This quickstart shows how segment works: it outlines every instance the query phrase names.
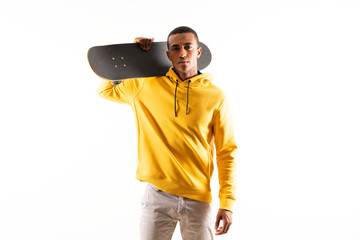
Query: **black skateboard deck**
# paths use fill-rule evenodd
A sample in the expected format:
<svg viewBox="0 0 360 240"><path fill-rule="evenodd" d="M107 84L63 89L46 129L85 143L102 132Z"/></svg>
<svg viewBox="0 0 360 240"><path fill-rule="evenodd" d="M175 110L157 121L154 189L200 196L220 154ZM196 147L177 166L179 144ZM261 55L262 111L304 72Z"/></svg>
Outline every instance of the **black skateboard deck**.
<svg viewBox="0 0 360 240"><path fill-rule="evenodd" d="M116 80L142 77L161 76L165 75L172 65L172 64L167 57L166 53L167 49L167 42L153 42L149 51L143 51L137 43L119 44L100 46L96 46L89 49L88 54L88 60L91 67L96 74L102 78L109 80ZM202 48L202 53L198 61L198 69L201 70L207 67L211 61L211 53L208 47L204 43L200 43L200 47Z"/></svg>

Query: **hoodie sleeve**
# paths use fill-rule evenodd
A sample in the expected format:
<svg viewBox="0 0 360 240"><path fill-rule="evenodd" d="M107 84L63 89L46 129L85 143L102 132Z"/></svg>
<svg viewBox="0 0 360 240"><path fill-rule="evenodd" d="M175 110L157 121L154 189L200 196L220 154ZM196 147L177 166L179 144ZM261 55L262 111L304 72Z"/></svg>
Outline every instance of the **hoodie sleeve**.
<svg viewBox="0 0 360 240"><path fill-rule="evenodd" d="M139 93L141 91L144 81L144 79L139 78L141 79L129 79L123 80L119 83L121 84L113 85L111 81L107 80L102 80L100 84L97 89L97 91L98 95L106 99L116 102L121 103L125 103L130 104Z"/></svg>
<svg viewBox="0 0 360 240"><path fill-rule="evenodd" d="M232 118L230 111L229 106L225 98L219 108L215 114L214 130L216 153L216 158L218 170L219 183L220 187L219 193L220 203L220 208L232 211L235 198L235 176L236 168L235 155L237 148L235 140Z"/></svg>

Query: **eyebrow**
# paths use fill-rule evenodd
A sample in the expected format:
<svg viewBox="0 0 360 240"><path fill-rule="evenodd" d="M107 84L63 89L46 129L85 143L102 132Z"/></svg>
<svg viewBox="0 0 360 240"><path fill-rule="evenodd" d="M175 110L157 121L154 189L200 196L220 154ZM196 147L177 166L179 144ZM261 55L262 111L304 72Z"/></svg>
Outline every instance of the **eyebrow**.
<svg viewBox="0 0 360 240"><path fill-rule="evenodd" d="M184 44L185 46L192 45L194 44L189 42ZM175 44L171 45L171 47L177 47L181 45L178 44Z"/></svg>

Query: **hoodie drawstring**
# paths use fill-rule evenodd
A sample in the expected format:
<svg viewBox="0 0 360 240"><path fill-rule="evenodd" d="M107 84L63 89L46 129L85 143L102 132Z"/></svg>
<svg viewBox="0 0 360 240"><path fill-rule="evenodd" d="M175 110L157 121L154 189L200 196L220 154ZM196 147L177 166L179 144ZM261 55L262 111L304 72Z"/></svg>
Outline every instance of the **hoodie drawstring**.
<svg viewBox="0 0 360 240"><path fill-rule="evenodd" d="M176 99L177 93L177 88L179 83L177 79L176 83L175 92L174 103L175 113L175 117L177 117ZM189 89L191 81L191 80L188 81L187 94L187 99L186 112L186 116L188 113L189 97Z"/></svg>
<svg viewBox="0 0 360 240"><path fill-rule="evenodd" d="M178 83L178 79L176 82L175 95L174 101L175 111L175 117L177 117L176 104L176 98Z"/></svg>
<svg viewBox="0 0 360 240"><path fill-rule="evenodd" d="M186 114L187 115L188 114L188 110L189 96L189 88L191 80L188 81L187 97Z"/></svg>

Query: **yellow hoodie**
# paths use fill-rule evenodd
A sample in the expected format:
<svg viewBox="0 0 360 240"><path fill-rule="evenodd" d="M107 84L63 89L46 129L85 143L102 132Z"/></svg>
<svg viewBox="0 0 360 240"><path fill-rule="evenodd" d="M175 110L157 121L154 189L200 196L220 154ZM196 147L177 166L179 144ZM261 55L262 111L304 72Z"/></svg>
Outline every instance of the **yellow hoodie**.
<svg viewBox="0 0 360 240"><path fill-rule="evenodd" d="M229 210L233 209L235 186L235 154L237 147L235 141L231 117L228 105L223 92L211 83L212 78L211 74L200 74L192 78L182 81L171 67L166 76L152 77L123 80L119 85L112 85L111 81L103 80L97 90L98 94L106 99L121 103L129 103L135 114L138 139L138 164L136 176L138 180L151 183L159 189L169 193L196 200L206 202L212 202L210 182L214 167L213 162L214 146L215 144L220 188L220 208Z"/></svg>

